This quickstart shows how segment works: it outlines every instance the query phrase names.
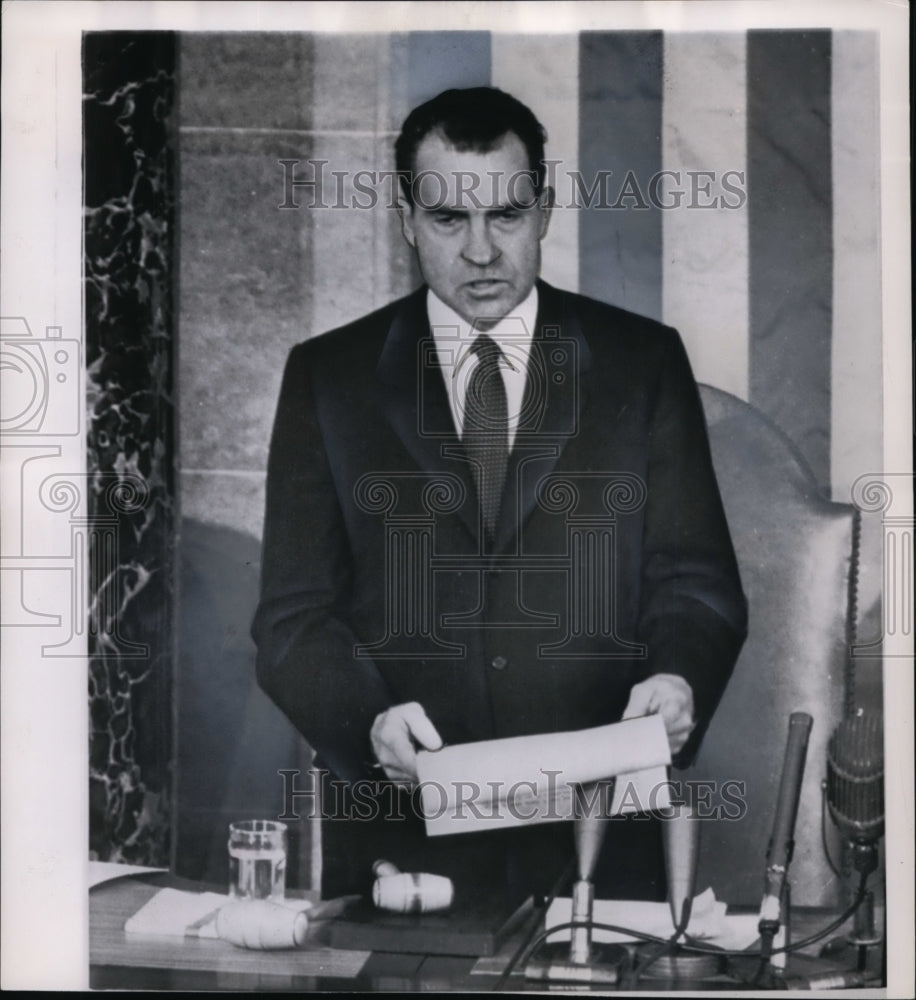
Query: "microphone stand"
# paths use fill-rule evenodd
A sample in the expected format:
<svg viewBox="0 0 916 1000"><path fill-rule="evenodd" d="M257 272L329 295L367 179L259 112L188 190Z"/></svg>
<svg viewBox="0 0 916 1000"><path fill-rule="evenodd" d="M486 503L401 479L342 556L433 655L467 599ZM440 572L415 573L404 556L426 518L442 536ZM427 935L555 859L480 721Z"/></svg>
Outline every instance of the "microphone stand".
<svg viewBox="0 0 916 1000"><path fill-rule="evenodd" d="M606 985L617 985L621 966L628 957L628 951L623 946L599 944L593 941L591 924L593 917L594 890L593 877L595 868L606 834L613 797L614 781L608 780L575 787L574 831L577 865L577 878L572 887L571 930L569 948L562 944L545 944L538 957L530 959L525 971L526 978L544 981L591 983Z"/></svg>
<svg viewBox="0 0 916 1000"><path fill-rule="evenodd" d="M640 978L673 982L705 980L721 972L723 961L718 955L690 953L678 947L678 941L685 937L691 914L696 881L700 834L700 821L694 808L686 803L672 803L672 812L661 819L669 907L672 919L673 933L664 944L637 946L638 961L631 973L629 987L634 989Z"/></svg>
<svg viewBox="0 0 916 1000"><path fill-rule="evenodd" d="M880 715L861 711L841 721L833 732L828 749L826 792L826 806L851 855L852 868L858 875L857 899L861 902L855 912L853 928L847 936L831 941L821 949L821 957L846 959L848 950L854 949L857 972L865 972L868 962L868 949L884 942L884 935L875 928L875 892L867 886L869 876L877 870L879 862L878 843L884 831L884 759L882 719Z"/></svg>
<svg viewBox="0 0 916 1000"><path fill-rule="evenodd" d="M764 893L759 915L760 957L756 959L756 970L749 981L753 987L774 988L785 969L786 953L772 954L782 943L777 936L783 937L788 944L790 917L790 896L787 876L794 849L794 831L800 798L809 738L813 720L809 713L795 712L790 715L788 735L777 799L773 829L767 850L764 880ZM747 977L742 959L734 958L729 964L730 972L742 981Z"/></svg>
<svg viewBox="0 0 916 1000"><path fill-rule="evenodd" d="M824 945L820 953L821 957L842 960L851 949L855 949L856 959L856 970L861 973L866 971L868 960L868 948L883 943L884 935L877 930L875 923L875 899L873 890L866 888L868 876L878 868L878 850L876 842L864 841L856 841L851 844L853 869L859 874L859 891L863 897L853 917L853 928L847 935L836 938Z"/></svg>

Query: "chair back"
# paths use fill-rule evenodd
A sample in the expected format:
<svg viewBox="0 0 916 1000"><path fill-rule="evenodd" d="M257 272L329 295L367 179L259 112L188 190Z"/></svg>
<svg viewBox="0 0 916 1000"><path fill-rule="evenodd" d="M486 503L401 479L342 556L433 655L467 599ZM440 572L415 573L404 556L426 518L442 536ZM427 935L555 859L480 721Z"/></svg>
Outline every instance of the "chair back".
<svg viewBox="0 0 916 1000"><path fill-rule="evenodd" d="M701 384L700 391L709 430L713 460L749 606L749 635L694 765L675 778L716 783L711 799L721 818L702 824L697 890L711 884L717 897L732 905L758 905L762 895L765 860L774 817L791 712L807 712L813 717L790 872L794 904L831 907L839 901L843 882L832 872L822 844L822 791L829 735L842 717L847 679L857 564L857 513L854 507L822 498L812 474L790 440L759 410L723 391Z"/></svg>

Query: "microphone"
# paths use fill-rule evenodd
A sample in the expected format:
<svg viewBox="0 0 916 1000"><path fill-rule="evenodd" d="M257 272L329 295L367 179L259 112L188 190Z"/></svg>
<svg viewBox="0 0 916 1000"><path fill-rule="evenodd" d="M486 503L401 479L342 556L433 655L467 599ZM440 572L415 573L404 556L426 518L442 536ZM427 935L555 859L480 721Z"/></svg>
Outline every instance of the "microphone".
<svg viewBox="0 0 916 1000"><path fill-rule="evenodd" d="M752 986L773 985L774 970L785 968L786 954L783 950L774 956L773 951L777 943L777 935L784 917L787 925L789 913L787 875L794 848L794 831L800 798L809 737L813 721L808 713L796 712L791 715L772 833L768 844L764 880L764 892L759 914L758 927L760 938L760 950L756 970L749 982ZM744 981L746 971L737 959L729 964L732 973ZM788 925L784 934L788 937Z"/></svg>
<svg viewBox="0 0 916 1000"><path fill-rule="evenodd" d="M673 814L663 820L663 844L668 886L668 899L674 928L679 934L685 932L689 921L696 881L700 828L695 809L690 804L675 804Z"/></svg>
<svg viewBox="0 0 916 1000"><path fill-rule="evenodd" d="M577 878L572 887L571 921L581 925L571 928L570 949L570 962L576 965L588 964L592 957L592 933L589 925L593 915L594 890L592 879L597 861L605 839L615 783L605 781L577 787L574 800L575 808L574 836L577 862ZM590 792L593 800L587 800Z"/></svg>
<svg viewBox="0 0 916 1000"><path fill-rule="evenodd" d="M767 851L764 896L761 904L759 926L762 940L771 942L779 928L783 896L788 868L791 861L794 847L794 832L800 797L809 737L813 720L807 713L797 712L790 715L788 736L773 828Z"/></svg>
<svg viewBox="0 0 916 1000"><path fill-rule="evenodd" d="M619 984L622 965L629 958L626 949L619 945L606 945L592 941L592 928L594 893L592 878L604 842L612 804L615 782L611 779L576 786L574 799L575 813L574 832L577 877L572 886L570 942L567 949L563 943L546 943L532 953L525 970L526 979L564 983L592 983L606 985Z"/></svg>
<svg viewBox="0 0 916 1000"><path fill-rule="evenodd" d="M643 945L637 946L637 952L647 956L634 971L636 979L631 986L641 977L680 981L709 979L722 971L720 957L713 955L691 953L680 948L677 942L686 931L689 924L696 882L700 832L700 820L695 806L686 802L672 802L672 813L663 816L662 827L665 867L668 886L668 901L671 913L674 933L665 945L651 947Z"/></svg>
<svg viewBox="0 0 916 1000"><path fill-rule="evenodd" d="M861 712L842 721L834 730L828 743L826 794L828 810L835 825L852 849L852 864L859 877L859 904L855 913L853 930L847 938L828 943L821 954L832 954L844 951L847 944L857 948L859 972L866 968L866 946L880 943L882 937L875 928L873 891L866 891L866 878L878 868L878 842L883 835L885 828L883 722L881 714Z"/></svg>
<svg viewBox="0 0 916 1000"><path fill-rule="evenodd" d="M876 855L874 847L884 832L884 777L883 722L880 715L865 712L840 722L832 734L828 746L827 773L827 802L831 818L843 836L854 846L867 847L867 855Z"/></svg>

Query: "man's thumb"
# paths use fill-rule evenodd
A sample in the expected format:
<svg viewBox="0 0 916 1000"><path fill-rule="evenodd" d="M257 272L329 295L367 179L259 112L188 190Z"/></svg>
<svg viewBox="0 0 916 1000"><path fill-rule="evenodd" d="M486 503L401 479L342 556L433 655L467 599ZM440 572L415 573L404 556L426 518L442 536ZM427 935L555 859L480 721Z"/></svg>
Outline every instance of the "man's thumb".
<svg viewBox="0 0 916 1000"><path fill-rule="evenodd" d="M648 714L652 694L650 686L645 683L641 683L632 688L630 698L622 717L624 719L641 717Z"/></svg>
<svg viewBox="0 0 916 1000"><path fill-rule="evenodd" d="M421 705L417 703L410 703L406 708L404 716L412 736L421 746L428 750L437 750L442 747L443 742L435 727L426 714Z"/></svg>

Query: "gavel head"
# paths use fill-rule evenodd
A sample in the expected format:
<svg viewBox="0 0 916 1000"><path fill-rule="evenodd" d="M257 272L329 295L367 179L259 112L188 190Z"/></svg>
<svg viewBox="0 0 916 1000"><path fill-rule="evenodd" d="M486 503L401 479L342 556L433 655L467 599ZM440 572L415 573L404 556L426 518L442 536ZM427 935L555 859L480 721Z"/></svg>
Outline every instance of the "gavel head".
<svg viewBox="0 0 916 1000"><path fill-rule="evenodd" d="M445 910L451 906L454 896L454 885L448 877L426 873L399 873L379 876L375 881L373 888L373 902L377 908L399 913L427 913Z"/></svg>

